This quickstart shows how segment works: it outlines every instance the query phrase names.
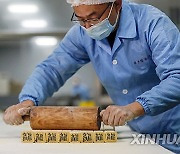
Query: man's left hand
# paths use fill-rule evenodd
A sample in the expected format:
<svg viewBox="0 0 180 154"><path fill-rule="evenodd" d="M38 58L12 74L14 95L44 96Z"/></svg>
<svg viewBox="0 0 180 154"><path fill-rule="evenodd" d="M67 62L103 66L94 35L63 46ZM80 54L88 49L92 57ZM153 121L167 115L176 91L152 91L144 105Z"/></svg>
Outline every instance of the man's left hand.
<svg viewBox="0 0 180 154"><path fill-rule="evenodd" d="M100 116L102 117L102 121L103 121L105 125L116 126L120 126L124 125L129 121L135 118L136 117L144 114L144 110L142 106L137 102L134 102L134 103L124 106L119 106L113 105L109 106L104 110L101 111Z"/></svg>

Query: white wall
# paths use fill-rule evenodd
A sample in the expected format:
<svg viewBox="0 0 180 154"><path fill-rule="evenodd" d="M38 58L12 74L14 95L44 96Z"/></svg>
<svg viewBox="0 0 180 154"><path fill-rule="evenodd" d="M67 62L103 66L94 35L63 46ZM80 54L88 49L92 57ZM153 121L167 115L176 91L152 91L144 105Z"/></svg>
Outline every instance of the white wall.
<svg viewBox="0 0 180 154"><path fill-rule="evenodd" d="M37 64L38 64L51 54L55 47L45 47L38 46L30 39L25 39L25 40L18 42L18 41L13 43L9 45L10 47L8 48L8 43L5 47L5 44L3 48L1 44L0 49L0 72L4 72L8 77L14 80L23 84L24 84L29 75L31 74ZM96 82L97 78L91 64L88 64L79 70L77 74L81 77L83 83L87 84L90 88L92 92L93 97L97 92L96 86ZM70 78L64 86L56 95L63 95L63 94L67 95L71 93L72 83Z"/></svg>

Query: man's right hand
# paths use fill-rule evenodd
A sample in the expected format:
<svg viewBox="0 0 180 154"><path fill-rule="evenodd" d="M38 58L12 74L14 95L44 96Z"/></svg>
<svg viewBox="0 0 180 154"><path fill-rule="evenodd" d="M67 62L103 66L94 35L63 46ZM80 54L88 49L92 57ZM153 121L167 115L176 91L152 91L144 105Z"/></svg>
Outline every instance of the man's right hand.
<svg viewBox="0 0 180 154"><path fill-rule="evenodd" d="M4 114L3 119L6 124L13 125L19 125L24 123L24 121L22 117L26 115L29 115L30 110L33 105L34 107L34 103L32 101L28 100L26 101L25 101L16 105L13 105L6 109L5 113Z"/></svg>

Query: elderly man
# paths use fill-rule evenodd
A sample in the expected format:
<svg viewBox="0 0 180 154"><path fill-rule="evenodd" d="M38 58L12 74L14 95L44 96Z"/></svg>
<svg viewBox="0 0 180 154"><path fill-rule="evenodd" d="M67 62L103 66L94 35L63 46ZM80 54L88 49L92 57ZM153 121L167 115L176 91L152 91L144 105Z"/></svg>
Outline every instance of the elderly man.
<svg viewBox="0 0 180 154"><path fill-rule="evenodd" d="M101 82L116 105L108 107L100 113L104 123L113 126L123 125L127 122L130 127L134 130L141 133L156 134L171 134L171 139L173 139L173 135L180 135L180 50L180 33L176 27L166 15L154 7L147 5L141 5L119 0L68 0L66 1L72 5L74 12L71 20L78 23L72 27L54 52L45 61L38 65L32 75L28 79L19 96L20 103L14 106L9 107L5 112L4 116L4 120L7 124L18 125L23 123L22 115L28 114L28 106L40 105L64 84L66 80L72 76L78 69L89 62L91 62ZM163 146L177 153L180 153L180 146L177 144L167 144L159 143Z"/></svg>

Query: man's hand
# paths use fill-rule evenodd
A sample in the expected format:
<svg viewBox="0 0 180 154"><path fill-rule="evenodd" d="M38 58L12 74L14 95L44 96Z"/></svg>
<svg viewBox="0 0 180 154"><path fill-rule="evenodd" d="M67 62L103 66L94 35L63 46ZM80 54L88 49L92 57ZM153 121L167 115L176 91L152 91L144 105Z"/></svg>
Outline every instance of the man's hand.
<svg viewBox="0 0 180 154"><path fill-rule="evenodd" d="M28 100L26 101L25 101L16 105L11 106L8 108L6 110L4 114L3 119L6 124L13 125L19 125L24 123L24 121L22 117L25 115L29 115L30 109L30 107L34 106L34 103L32 101Z"/></svg>
<svg viewBox="0 0 180 154"><path fill-rule="evenodd" d="M104 110L102 110L100 114L105 125L117 126L121 126L126 124L126 122L127 122L134 119L134 118L139 116L144 115L144 110L142 106L137 102L132 102L134 103L124 106L114 106L116 105L109 106Z"/></svg>

